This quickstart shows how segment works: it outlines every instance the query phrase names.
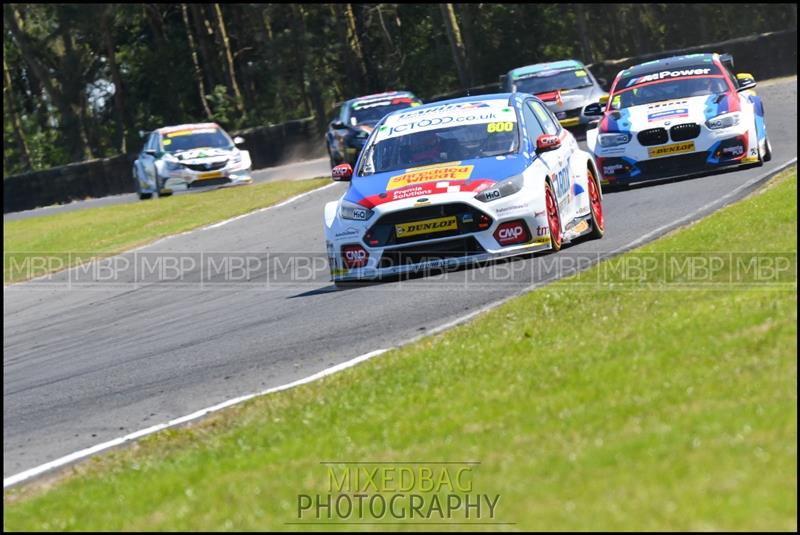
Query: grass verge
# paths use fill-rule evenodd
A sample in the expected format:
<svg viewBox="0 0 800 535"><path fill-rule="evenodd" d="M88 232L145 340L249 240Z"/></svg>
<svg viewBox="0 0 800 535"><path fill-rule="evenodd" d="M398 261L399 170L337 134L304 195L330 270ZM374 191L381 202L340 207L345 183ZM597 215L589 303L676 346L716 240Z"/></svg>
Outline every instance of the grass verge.
<svg viewBox="0 0 800 535"><path fill-rule="evenodd" d="M684 270L674 277L664 270L646 271L634 281L605 262L576 276L528 293L459 327L408 346L321 381L245 403L188 428L164 432L77 466L51 485L38 484L5 493L4 524L6 530L255 530L314 529L312 513L298 518L298 494L328 495L330 484L327 461L391 462L480 461L470 469L472 494L501 495L493 516L482 521L508 522L493 529L560 530L795 530L797 509L797 403L796 168L746 200L612 262L643 254L662 259L686 253L725 258L728 253L758 253L758 258L790 258L791 269L768 284L754 270L740 270L731 263L719 268L712 279L688 281ZM371 525L325 525L325 529L372 529ZM384 525L385 529L425 527Z"/></svg>
<svg viewBox="0 0 800 535"><path fill-rule="evenodd" d="M4 270L4 285L39 276L87 261L94 255L107 256L145 244L160 238L213 223L277 203L295 195L320 187L331 181L327 178L297 181L279 181L162 198L155 200L75 211L8 222L3 224ZM24 263L35 254L40 264Z"/></svg>

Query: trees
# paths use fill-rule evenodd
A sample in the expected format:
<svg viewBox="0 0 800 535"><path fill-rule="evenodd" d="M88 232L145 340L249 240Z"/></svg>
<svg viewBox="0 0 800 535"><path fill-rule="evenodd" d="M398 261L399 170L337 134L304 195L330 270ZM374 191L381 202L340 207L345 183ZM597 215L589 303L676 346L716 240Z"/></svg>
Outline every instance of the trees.
<svg viewBox="0 0 800 535"><path fill-rule="evenodd" d="M760 32L796 27L796 5L744 5L732 10L721 4L170 4L4 4L4 30L4 172L11 173L140 149L136 132L168 124L214 119L230 129L280 122L314 114L322 128L337 102L365 93L394 89L410 89L424 98L495 81L499 74L519 65L571 56L588 62L688 46Z"/></svg>

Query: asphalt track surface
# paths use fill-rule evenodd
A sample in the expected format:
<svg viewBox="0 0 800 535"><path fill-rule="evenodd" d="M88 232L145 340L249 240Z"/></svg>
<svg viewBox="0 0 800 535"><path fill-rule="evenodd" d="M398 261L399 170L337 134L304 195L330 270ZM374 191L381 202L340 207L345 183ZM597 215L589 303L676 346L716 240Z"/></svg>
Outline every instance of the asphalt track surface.
<svg viewBox="0 0 800 535"><path fill-rule="evenodd" d="M256 170L252 174L255 183L267 182L281 180L300 180L328 176L330 172L329 158L325 156L324 158L319 158L267 168ZM3 215L4 222L79 210L89 208L142 202L135 193L130 193L84 200L38 208L24 211L7 213ZM186 191L175 192L174 195L182 195L201 194L205 191L210 191L218 188L209 188L192 192Z"/></svg>
<svg viewBox="0 0 800 535"><path fill-rule="evenodd" d="M754 180L797 156L796 77L760 85L759 92L765 99L768 130L773 148L773 160L761 167L639 187L605 194L606 238L570 245L557 254L528 257L448 274L337 290L330 282L323 258L322 206L345 191L346 184L334 184L281 207L261 211L220 225L168 238L114 259L167 258L169 254L196 259L201 251L208 259L216 253L246 254L253 262L248 283L209 275L190 261L176 280L134 279L129 269L117 274L113 283L79 274L74 269L46 278L4 288L4 422L4 477L83 449L245 394L294 381L372 350L394 346L493 302L518 293L575 266L574 258L594 260L641 241L653 239L678 225L701 217L757 188ZM730 191L752 182L724 200ZM305 260L291 266L289 258ZM318 268L311 278L309 266Z"/></svg>

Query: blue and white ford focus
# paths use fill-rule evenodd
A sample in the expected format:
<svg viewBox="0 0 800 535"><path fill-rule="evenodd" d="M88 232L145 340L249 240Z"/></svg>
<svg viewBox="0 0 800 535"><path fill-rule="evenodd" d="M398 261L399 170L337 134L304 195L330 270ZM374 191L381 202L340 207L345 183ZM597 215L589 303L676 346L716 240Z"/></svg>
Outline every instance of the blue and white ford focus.
<svg viewBox="0 0 800 535"><path fill-rule="evenodd" d="M433 103L388 114L376 125L354 167L344 163L332 169L333 180L350 181L348 191L337 201L330 202L324 208L324 231L333 282L376 278L547 250L559 250L562 245L581 236L602 237L604 228L601 192L592 156L579 149L576 141L539 99L523 92L470 97Z"/></svg>

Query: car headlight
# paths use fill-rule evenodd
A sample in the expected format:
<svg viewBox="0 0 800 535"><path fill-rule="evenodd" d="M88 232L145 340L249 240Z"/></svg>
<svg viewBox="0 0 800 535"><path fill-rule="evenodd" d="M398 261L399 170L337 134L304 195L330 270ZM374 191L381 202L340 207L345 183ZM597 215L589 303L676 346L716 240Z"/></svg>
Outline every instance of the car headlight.
<svg viewBox="0 0 800 535"><path fill-rule="evenodd" d="M720 129L732 127L738 125L740 121L740 113L735 112L733 113L725 113L712 118L706 121L706 126L711 129Z"/></svg>
<svg viewBox="0 0 800 535"><path fill-rule="evenodd" d="M612 147L622 145L629 143L631 139L631 135L626 133L608 133L604 134L598 134L598 141L601 147L607 148L608 147Z"/></svg>
<svg viewBox="0 0 800 535"><path fill-rule="evenodd" d="M164 165L166 170L170 172L179 170L183 167L181 163L177 161L164 160Z"/></svg>
<svg viewBox="0 0 800 535"><path fill-rule="evenodd" d="M524 179L522 175L516 175L501 182L490 188L483 191L474 197L481 202L488 202L509 196L521 190L524 184Z"/></svg>
<svg viewBox="0 0 800 535"><path fill-rule="evenodd" d="M340 216L344 219L361 221L365 221L371 218L374 212L359 205L343 201L340 208Z"/></svg>

